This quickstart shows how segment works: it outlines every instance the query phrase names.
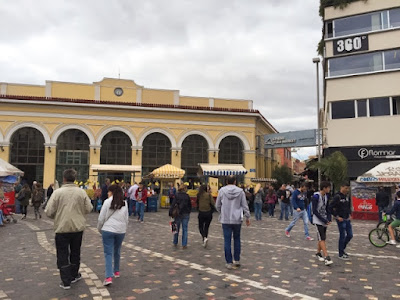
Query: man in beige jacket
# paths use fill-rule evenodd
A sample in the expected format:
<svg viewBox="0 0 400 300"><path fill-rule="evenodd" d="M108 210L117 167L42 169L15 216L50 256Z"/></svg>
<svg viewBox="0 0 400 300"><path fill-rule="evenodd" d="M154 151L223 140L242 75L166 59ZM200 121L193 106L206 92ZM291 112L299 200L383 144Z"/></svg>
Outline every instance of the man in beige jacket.
<svg viewBox="0 0 400 300"><path fill-rule="evenodd" d="M63 186L55 191L48 202L45 212L48 217L54 219L55 240L57 253L57 265L60 272L61 282L60 287L64 289L70 289L71 283L75 283L82 278L79 272L80 262L80 257L82 238L86 223L85 215L91 212L92 208L91 202L85 191L74 184L77 172L72 169L66 169L63 174L64 179Z"/></svg>

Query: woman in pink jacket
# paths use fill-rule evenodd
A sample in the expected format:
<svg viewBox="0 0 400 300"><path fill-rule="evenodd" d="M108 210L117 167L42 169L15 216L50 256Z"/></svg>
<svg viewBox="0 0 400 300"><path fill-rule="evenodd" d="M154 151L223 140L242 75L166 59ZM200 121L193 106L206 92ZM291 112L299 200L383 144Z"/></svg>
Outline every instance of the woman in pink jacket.
<svg viewBox="0 0 400 300"><path fill-rule="evenodd" d="M273 219L274 215L275 206L278 200L277 201L277 196L274 190L273 186L269 186L266 197L265 199L268 206L268 209L269 217Z"/></svg>

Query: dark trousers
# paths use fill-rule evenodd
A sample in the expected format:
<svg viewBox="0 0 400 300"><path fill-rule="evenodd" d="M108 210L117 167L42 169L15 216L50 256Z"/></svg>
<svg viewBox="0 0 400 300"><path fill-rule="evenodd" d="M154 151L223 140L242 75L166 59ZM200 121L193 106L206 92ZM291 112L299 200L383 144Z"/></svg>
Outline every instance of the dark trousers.
<svg viewBox="0 0 400 300"><path fill-rule="evenodd" d="M344 220L340 223L337 219L337 223L340 235L339 238L339 256L343 255L347 245L353 237L352 225L350 220Z"/></svg>
<svg viewBox="0 0 400 300"><path fill-rule="evenodd" d="M20 208L21 214L26 216L27 214L27 206L25 205L20 205Z"/></svg>
<svg viewBox="0 0 400 300"><path fill-rule="evenodd" d="M60 276L63 283L67 286L71 285L71 281L77 277L80 265L80 257L81 247L83 232L74 232L72 233L56 233L55 240L56 247L57 253L57 266L60 271Z"/></svg>
<svg viewBox="0 0 400 300"><path fill-rule="evenodd" d="M232 237L233 235L234 245L234 257L233 257L236 262L240 262L241 246L241 241L240 237L241 229L241 224L222 224L224 239L224 246L225 258L227 263L230 264L233 262L232 257L231 244L232 246Z"/></svg>
<svg viewBox="0 0 400 300"><path fill-rule="evenodd" d="M200 233L203 238L203 239L208 237L208 235L209 227L213 217L212 211L208 211L210 212L199 212L198 216L199 228Z"/></svg>
<svg viewBox="0 0 400 300"><path fill-rule="evenodd" d="M387 207L388 206L378 206L379 212L379 222L382 222L383 221L382 217L382 213L386 211Z"/></svg>

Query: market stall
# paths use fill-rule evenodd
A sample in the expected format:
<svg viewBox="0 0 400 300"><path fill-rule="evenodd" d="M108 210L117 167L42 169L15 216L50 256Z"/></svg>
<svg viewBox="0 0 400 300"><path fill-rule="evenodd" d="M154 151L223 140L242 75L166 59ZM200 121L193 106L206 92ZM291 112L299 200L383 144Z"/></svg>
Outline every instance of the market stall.
<svg viewBox="0 0 400 300"><path fill-rule="evenodd" d="M97 182L103 182L106 177L110 178L113 181L117 179L121 181L122 180L132 182L134 181L135 173L141 173L141 166L135 165L116 165L96 164L92 164L90 167L91 171L97 172Z"/></svg>
<svg viewBox="0 0 400 300"><path fill-rule="evenodd" d="M165 165L160 167L154 170L143 178L148 178L160 180L160 193L159 198L161 208L169 208L170 205L169 200L168 192L170 183L173 183L176 187L176 181L184 177L185 171L181 169L170 164Z"/></svg>
<svg viewBox="0 0 400 300"><path fill-rule="evenodd" d="M19 177L24 175L24 172L15 167L4 160L0 159L0 181L1 185L0 187L4 193L4 200L6 207L10 207L14 213L15 211L15 194L13 186L18 181Z"/></svg>
<svg viewBox="0 0 400 300"><path fill-rule="evenodd" d="M400 182L400 161L391 161L389 162L381 163L365 173L358 177L356 181L351 182L351 188L352 202L354 210L353 216L357 219L363 219L378 220L379 216L378 215L379 210L377 206L375 197L379 187L385 187L392 196L395 192L397 187Z"/></svg>

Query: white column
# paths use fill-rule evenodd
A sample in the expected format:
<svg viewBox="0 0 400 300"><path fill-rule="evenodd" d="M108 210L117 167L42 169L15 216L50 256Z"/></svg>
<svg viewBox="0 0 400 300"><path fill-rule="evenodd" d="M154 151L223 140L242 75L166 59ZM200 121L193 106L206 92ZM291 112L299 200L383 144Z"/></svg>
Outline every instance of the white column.
<svg viewBox="0 0 400 300"><path fill-rule="evenodd" d="M0 90L0 94L2 95L6 95L7 93L7 84L5 83L1 83Z"/></svg>
<svg viewBox="0 0 400 300"><path fill-rule="evenodd" d="M250 100L248 102L248 109L253 109L253 102L254 101Z"/></svg>
<svg viewBox="0 0 400 300"><path fill-rule="evenodd" d="M180 104L179 91L174 91L174 105L178 105Z"/></svg>
<svg viewBox="0 0 400 300"><path fill-rule="evenodd" d="M98 101L99 101L101 96L100 93L100 85L95 85L95 92L94 99Z"/></svg>
<svg viewBox="0 0 400 300"><path fill-rule="evenodd" d="M214 99L213 98L209 98L209 107L214 107Z"/></svg>
<svg viewBox="0 0 400 300"><path fill-rule="evenodd" d="M47 98L51 98L52 90L52 85L51 81L46 81L45 93L45 97Z"/></svg>
<svg viewBox="0 0 400 300"><path fill-rule="evenodd" d="M137 90L136 94L137 92L136 99L136 103L142 103L142 89L137 89Z"/></svg>

